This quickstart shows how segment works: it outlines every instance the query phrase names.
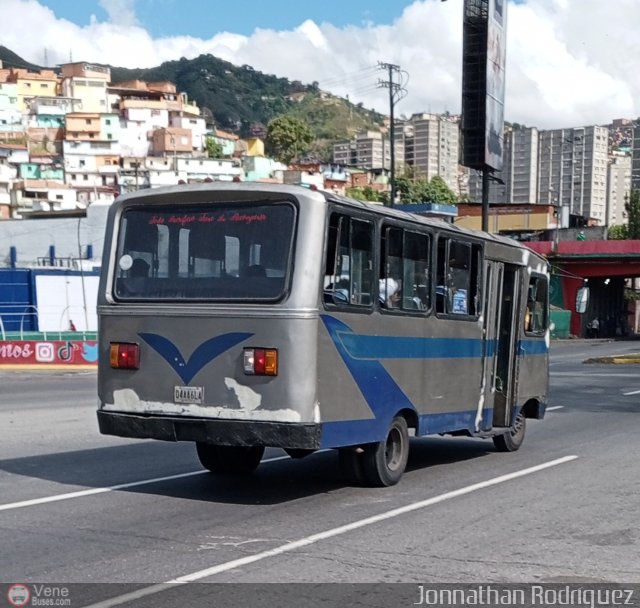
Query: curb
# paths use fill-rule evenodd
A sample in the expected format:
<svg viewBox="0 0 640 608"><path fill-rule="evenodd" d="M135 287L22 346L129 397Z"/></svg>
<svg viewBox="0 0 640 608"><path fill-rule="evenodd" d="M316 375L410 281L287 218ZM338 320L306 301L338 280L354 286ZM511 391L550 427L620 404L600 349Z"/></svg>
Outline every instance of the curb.
<svg viewBox="0 0 640 608"><path fill-rule="evenodd" d="M629 364L640 364L640 354L636 354L632 355L622 356L602 357L590 358L583 361L584 364L592 364L596 363L609 364L616 364L620 365Z"/></svg>

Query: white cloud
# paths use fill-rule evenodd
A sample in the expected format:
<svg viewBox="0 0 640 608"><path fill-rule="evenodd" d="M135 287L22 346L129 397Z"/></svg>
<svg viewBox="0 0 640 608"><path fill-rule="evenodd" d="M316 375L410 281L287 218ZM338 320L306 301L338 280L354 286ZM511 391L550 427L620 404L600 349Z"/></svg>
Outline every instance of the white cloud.
<svg viewBox="0 0 640 608"><path fill-rule="evenodd" d="M99 0L99 4L107 13L109 22L115 25L130 26L138 24L135 13L134 0Z"/></svg>
<svg viewBox="0 0 640 608"><path fill-rule="evenodd" d="M415 0L393 24L337 27L304 19L296 29L288 31L258 29L249 37L223 31L206 40L185 36L154 39L137 23L132 0L100 0L110 19L99 23L95 18L83 28L60 18L34 0L0 0L4 20L0 42L33 63L42 63L46 46L50 64L68 61L71 52L74 61L85 60L126 67L151 67L164 61L210 53L237 65L250 64L254 69L309 83L317 80L323 88L384 112L388 111L388 91L376 85L386 74L373 68L380 61L398 64L409 73L408 96L396 107L399 114L460 109L462 17L462 0L442 3L438 0ZM640 3L635 0L616 0L614 8L601 0L526 0L521 4L509 4L508 29L506 119L543 128L603 124L620 117L636 118L640 113L640 80L635 78L634 68L640 63L640 44L633 29L640 20ZM24 36L24 23L38 35Z"/></svg>

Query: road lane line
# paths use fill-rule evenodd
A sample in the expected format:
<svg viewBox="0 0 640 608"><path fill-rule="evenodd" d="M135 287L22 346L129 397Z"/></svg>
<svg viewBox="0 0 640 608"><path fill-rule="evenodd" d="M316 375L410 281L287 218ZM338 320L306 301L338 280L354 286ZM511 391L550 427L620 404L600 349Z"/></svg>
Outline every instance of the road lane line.
<svg viewBox="0 0 640 608"><path fill-rule="evenodd" d="M148 479L134 482L125 483L107 487L95 488L51 496L0 505L0 511L4 511L55 502L77 498L135 487L184 478L208 473L207 469L168 476ZM282 460L289 459L289 456L281 456L263 460L260 463L268 463Z"/></svg>
<svg viewBox="0 0 640 608"><path fill-rule="evenodd" d="M483 489L487 488L575 460L578 455L570 455L474 484L427 499L385 512L341 526L308 536L253 555L226 562L212 567L184 575L166 582L153 585L90 605L84 608L109 608L140 599L166 590L169 586L189 583L256 562L290 552L345 533L390 519Z"/></svg>
<svg viewBox="0 0 640 608"><path fill-rule="evenodd" d="M638 391L634 391L623 393L623 396L629 396L633 395L640 394L640 390L636 390Z"/></svg>
<svg viewBox="0 0 640 608"><path fill-rule="evenodd" d="M547 406L546 411L553 411L561 409L562 409L566 406L554 406L550 407L548 407Z"/></svg>

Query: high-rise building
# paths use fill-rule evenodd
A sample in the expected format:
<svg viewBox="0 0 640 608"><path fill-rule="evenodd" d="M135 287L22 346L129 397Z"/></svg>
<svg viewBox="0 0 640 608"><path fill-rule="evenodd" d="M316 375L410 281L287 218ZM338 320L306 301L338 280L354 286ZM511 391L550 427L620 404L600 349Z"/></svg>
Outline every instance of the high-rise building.
<svg viewBox="0 0 640 608"><path fill-rule="evenodd" d="M630 193L631 185L631 157L627 155L617 155L612 157L608 167L608 172L607 181L608 185L607 192L607 201L606 226L627 224L627 219L625 216L625 202Z"/></svg>
<svg viewBox="0 0 640 608"><path fill-rule="evenodd" d="M539 132L537 128L519 127L515 128L505 127L504 140L504 159L503 170L494 174L489 183L489 202L495 204L534 204L538 202L538 172ZM469 181L469 200L479 203L482 199L482 172L471 170Z"/></svg>
<svg viewBox="0 0 640 608"><path fill-rule="evenodd" d="M540 131L539 144L539 165L538 198L539 202L568 207L570 214L595 219L601 224L606 224L606 214L608 151L608 128L598 126L590 126L577 128Z"/></svg>
<svg viewBox="0 0 640 608"><path fill-rule="evenodd" d="M440 176L454 193L460 194L459 174L458 167L459 126L457 117L422 113L412 115L403 128L405 160L406 164L413 167L413 176L417 179L423 179L429 181L436 176Z"/></svg>
<svg viewBox="0 0 640 608"><path fill-rule="evenodd" d="M389 138L379 131L365 131L357 135L354 140L338 142L333 147L333 163L348 166L356 166L360 168L373 170L390 169L390 147ZM401 138L397 133L402 128L396 128L395 166L397 171L399 166L404 163L404 152Z"/></svg>
<svg viewBox="0 0 640 608"><path fill-rule="evenodd" d="M631 189L635 191L640 191L640 118L634 126L633 134L632 158L631 181Z"/></svg>

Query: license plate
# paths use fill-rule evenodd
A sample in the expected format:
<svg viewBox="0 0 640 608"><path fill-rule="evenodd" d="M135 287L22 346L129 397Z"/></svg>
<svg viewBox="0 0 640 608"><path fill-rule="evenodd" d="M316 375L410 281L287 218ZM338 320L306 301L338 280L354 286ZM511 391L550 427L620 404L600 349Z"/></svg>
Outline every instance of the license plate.
<svg viewBox="0 0 640 608"><path fill-rule="evenodd" d="M203 404L204 387L175 386L174 389L174 400L176 403L193 404Z"/></svg>

